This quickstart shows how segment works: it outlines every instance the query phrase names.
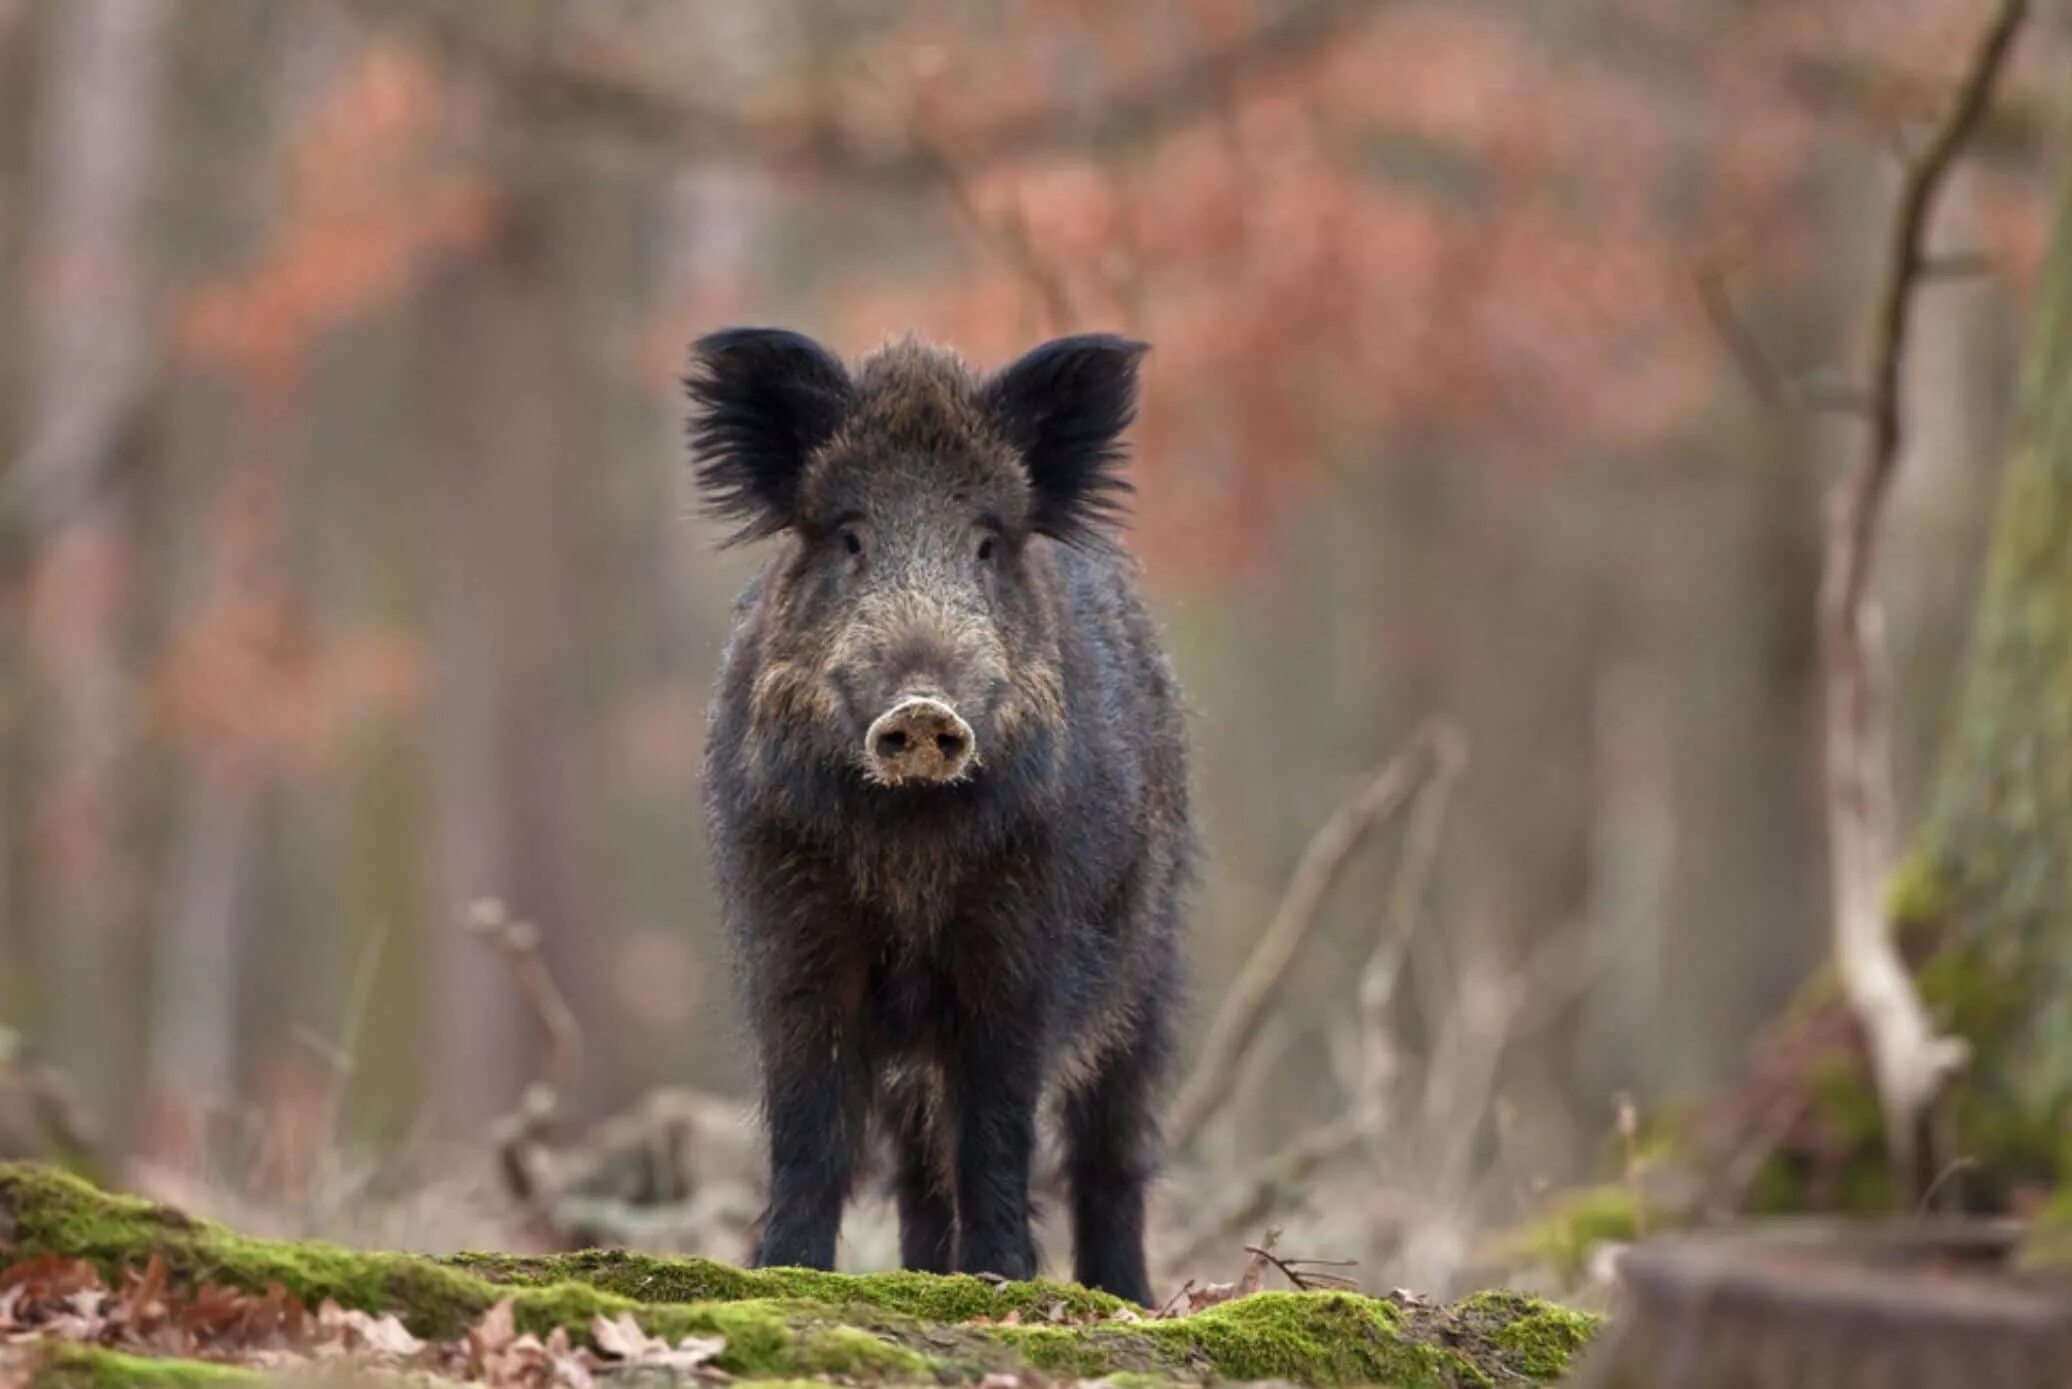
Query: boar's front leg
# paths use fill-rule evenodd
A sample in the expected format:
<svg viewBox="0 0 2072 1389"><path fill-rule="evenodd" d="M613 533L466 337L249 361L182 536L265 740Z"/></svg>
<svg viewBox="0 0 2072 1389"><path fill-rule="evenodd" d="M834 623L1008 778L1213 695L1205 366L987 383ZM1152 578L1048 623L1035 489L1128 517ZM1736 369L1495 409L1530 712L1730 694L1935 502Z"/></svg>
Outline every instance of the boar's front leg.
<svg viewBox="0 0 2072 1389"><path fill-rule="evenodd" d="M834 1267L838 1232L868 1114L869 1078L853 1014L829 1007L826 995L817 989L800 989L765 999L760 1025L764 1079L764 1104L770 1151L770 1196L756 1262L758 1266L794 1266L830 1270Z"/></svg>
<svg viewBox="0 0 2072 1389"><path fill-rule="evenodd" d="M956 1114L957 1270L1023 1280L1035 1276L1037 1257L1030 1229L1029 1180L1041 1083L1040 1047L1028 1020L1039 1015L1034 1007L989 1005L984 1016L973 1018L954 1062L952 1084Z"/></svg>

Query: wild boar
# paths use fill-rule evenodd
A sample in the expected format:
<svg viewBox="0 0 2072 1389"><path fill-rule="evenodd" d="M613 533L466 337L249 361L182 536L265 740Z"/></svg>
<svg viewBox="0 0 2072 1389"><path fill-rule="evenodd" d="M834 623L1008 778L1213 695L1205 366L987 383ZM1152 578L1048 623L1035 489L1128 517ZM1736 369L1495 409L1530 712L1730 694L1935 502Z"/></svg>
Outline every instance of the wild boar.
<svg viewBox="0 0 2072 1389"><path fill-rule="evenodd" d="M773 328L732 328L697 341L687 379L696 480L710 511L738 526L732 539L778 542L740 602L710 711L704 773L715 867L759 1055L771 1178L758 1262L828 1269L867 1135L889 1133L905 1266L1033 1277L1029 1182L1041 1108L1057 1106L1079 1282L1146 1303L1145 1201L1157 1158L1156 1108L1182 982L1178 935L1194 854L1181 697L1119 536L1127 492L1121 436L1134 415L1140 343L1101 334L1058 339L983 377L949 351L909 340L883 347L852 370L811 339Z"/></svg>

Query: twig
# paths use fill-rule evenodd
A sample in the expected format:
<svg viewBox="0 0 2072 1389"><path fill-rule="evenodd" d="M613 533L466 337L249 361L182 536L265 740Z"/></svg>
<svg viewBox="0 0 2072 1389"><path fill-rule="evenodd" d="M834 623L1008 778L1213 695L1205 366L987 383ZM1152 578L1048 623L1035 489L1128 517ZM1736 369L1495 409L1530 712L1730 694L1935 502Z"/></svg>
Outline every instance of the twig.
<svg viewBox="0 0 2072 1389"><path fill-rule="evenodd" d="M547 1224L547 1214L537 1206L542 1195L532 1150L558 1116L560 1098L577 1076L581 1030L539 952L538 928L510 916L502 901L485 898L471 905L462 920L463 928L491 943L503 953L518 986L538 1020L547 1043L541 1076L524 1089L515 1108L491 1127L503 1179L513 1199L534 1209L534 1217Z"/></svg>
<svg viewBox="0 0 2072 1389"><path fill-rule="evenodd" d="M1318 1270L1334 1267L1357 1267L1357 1260L1286 1259L1274 1253L1270 1240L1261 1246L1245 1246L1246 1251L1256 1260L1274 1266L1298 1291L1311 1291L1320 1289L1349 1290L1357 1288L1357 1283L1350 1278ZM1252 1276L1249 1268L1247 1278Z"/></svg>
<svg viewBox="0 0 2072 1389"><path fill-rule="evenodd" d="M1277 1244L1281 1231L1278 1227L1266 1229L1259 1246L1247 1245L1243 1247L1250 1257L1234 1291L1235 1296L1240 1298L1262 1290L1266 1266L1273 1260L1272 1248Z"/></svg>
<svg viewBox="0 0 2072 1389"><path fill-rule="evenodd" d="M1921 282L1972 278L1990 273L1995 266L1990 254L1980 251L1923 255L1917 266L1917 274Z"/></svg>
<svg viewBox="0 0 2072 1389"><path fill-rule="evenodd" d="M98 398L95 412L57 421L46 433L33 439L0 475L0 579L10 579L27 571L46 542L134 479L150 459L150 439L165 393L165 377L154 365L131 372L121 387ZM92 452L79 466L59 466L84 451Z"/></svg>
<svg viewBox="0 0 2072 1389"><path fill-rule="evenodd" d="M1916 1216L1926 1215L1931 1211L1934 1199L1947 1182L1959 1174L1980 1166L1979 1159L1969 1155L1961 1155L1946 1164L1922 1194L1916 1208Z"/></svg>
<svg viewBox="0 0 2072 1389"><path fill-rule="evenodd" d="M518 986L539 1023L548 1047L540 1083L557 1093L567 1090L577 1077L581 1046L580 1026L539 953L539 931L533 924L511 917L502 902L488 898L471 905L463 926L501 949Z"/></svg>
<svg viewBox="0 0 2072 1389"><path fill-rule="evenodd" d="M1288 1193L1318 1171L1359 1147L1365 1135L1358 1118L1349 1116L1308 1131L1257 1166L1241 1194L1185 1237L1168 1265L1175 1269L1188 1267L1237 1238L1241 1232L1255 1227L1287 1202Z"/></svg>
<svg viewBox="0 0 2072 1389"><path fill-rule="evenodd" d="M1160 1320L1171 1318L1175 1313L1180 1303L1197 1288L1197 1281L1188 1277L1176 1291L1155 1313L1153 1319Z"/></svg>
<svg viewBox="0 0 2072 1389"><path fill-rule="evenodd" d="M27 1115L35 1131L32 1136L47 1144L52 1156L97 1181L107 1181L112 1174L98 1125L86 1114L66 1077L53 1067L32 1057L24 1040L13 1030L0 1026L0 1100L12 1088L26 1101Z"/></svg>
<svg viewBox="0 0 2072 1389"><path fill-rule="evenodd" d="M297 1042L323 1062L331 1074L331 1085L323 1105L323 1141L328 1144L335 1136L347 1086L356 1070L360 1046L371 1004L381 956L385 950L389 929L384 921L371 930L355 970L339 1035L334 1041L308 1026L297 1025L290 1033Z"/></svg>
<svg viewBox="0 0 2072 1389"><path fill-rule="evenodd" d="M1465 735L1451 724L1435 727L1432 740L1434 763L1431 778L1416 792L1402 854L1390 892L1386 934L1375 945L1361 979L1360 1018L1366 1065L1362 1089L1371 1110L1370 1129L1378 1132L1381 1094L1392 1074L1395 1051L1387 1017L1403 962L1408 958L1421 991L1420 1005L1434 1011L1446 1005L1433 988L1437 974L1450 970L1451 952L1444 937L1433 938L1412 955L1456 784L1468 768L1469 750Z"/></svg>
<svg viewBox="0 0 2072 1389"><path fill-rule="evenodd" d="M997 252L1014 274L1027 286L1041 311L1037 334L1068 332L1076 322L1064 277L1055 263L1037 245L1029 230L1026 215L1018 204L999 220L988 216L980 206L965 168L918 128L909 135L917 157L930 163L953 208L987 247Z"/></svg>
<svg viewBox="0 0 2072 1389"><path fill-rule="evenodd" d="M1710 325L1734 360L1740 374L1763 405L1774 412L1788 409L1790 392L1784 376L1761 343L1737 313L1727 293L1724 268L1708 261L1693 271L1693 281Z"/></svg>
<svg viewBox="0 0 2072 1389"><path fill-rule="evenodd" d="M1622 1092L1616 1098L1616 1122L1622 1148L1624 1178L1634 1214L1635 1238L1644 1239L1648 1235L1646 1209L1638 1149L1638 1112L1636 1103L1630 1094Z"/></svg>
<svg viewBox="0 0 2072 1389"><path fill-rule="evenodd" d="M457 64L477 74L509 103L590 127L672 158L752 164L760 170L834 178L899 192L930 182L936 173L928 153L906 146L892 148L825 111L801 119L773 120L744 115L738 103L697 99L697 82L659 73L654 80L638 79L582 58L499 41L487 34L474 6L405 4L398 0L351 0L364 21L412 24ZM1378 7L1382 0L1309 0L1284 7L1249 33L1113 94L1089 116L1062 105L991 123L955 151L966 169L1057 150L1102 153L1125 148L1196 119L1237 86L1275 73L1325 51L1346 29Z"/></svg>
<svg viewBox="0 0 2072 1389"><path fill-rule="evenodd" d="M1869 396L1862 388L1819 371L1795 375L1784 371L1736 310L1728 294L1723 266L1707 262L1693 272L1694 282L1708 321L1727 349L1743 379L1766 409L1782 413L1835 413L1862 416L1868 412Z"/></svg>
<svg viewBox="0 0 2072 1389"><path fill-rule="evenodd" d="M1891 935L1882 895L1897 858L1875 624L1869 597L1880 511L1898 460L1902 432L1900 379L1913 301L1926 259L1922 247L1936 195L1965 140L1989 104L1991 90L2026 12L2026 0L2002 0L1929 143L1906 159L1875 309L1867 408L1868 429L1860 461L1830 494L1820 593L1820 627L1825 679L1826 817L1830 845L1836 962L1845 995L1864 1029L1892 1156L1904 1190L1918 1192L1931 1166L1926 1149L1933 1147L1924 1120L1944 1082L1967 1058L1962 1040L1937 1034Z"/></svg>
<svg viewBox="0 0 2072 1389"><path fill-rule="evenodd" d="M1293 964L1319 921L1322 906L1350 860L1377 824L1400 808L1426 777L1445 726L1435 722L1421 727L1408 744L1332 814L1305 848L1273 917L1223 1001L1211 1025L1198 1063L1180 1090L1169 1119L1169 1140L1175 1152L1188 1148L1228 1098L1245 1055L1256 1040L1270 1006L1285 984Z"/></svg>

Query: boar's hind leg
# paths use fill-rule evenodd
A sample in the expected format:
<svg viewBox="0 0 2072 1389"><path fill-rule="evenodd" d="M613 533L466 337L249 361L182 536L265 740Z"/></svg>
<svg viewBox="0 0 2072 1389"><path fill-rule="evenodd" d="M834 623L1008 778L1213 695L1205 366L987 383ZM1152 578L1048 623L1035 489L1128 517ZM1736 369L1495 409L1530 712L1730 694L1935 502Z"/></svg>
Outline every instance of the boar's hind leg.
<svg viewBox="0 0 2072 1389"><path fill-rule="evenodd" d="M1064 1121L1073 1232L1075 1281L1144 1305L1152 1303L1144 1248L1146 1191L1155 1163L1157 1136L1153 1103L1162 1056L1162 1026L1155 1011L1142 1017L1130 1041L1105 1055L1099 1071L1065 1100Z"/></svg>
<svg viewBox="0 0 2072 1389"><path fill-rule="evenodd" d="M895 1186L899 1224L901 1265L905 1269L938 1273L952 1272L956 1232L953 1206L933 1095L918 1085L913 1092L896 1096L893 1126L896 1171Z"/></svg>
<svg viewBox="0 0 2072 1389"><path fill-rule="evenodd" d="M818 1000L807 998L772 1005L773 1015L762 1018L765 1103L771 1162L770 1198L757 1259L758 1266L792 1266L832 1270L838 1234L869 1109L869 1076L852 1031L846 1038L839 1023L828 1018Z"/></svg>

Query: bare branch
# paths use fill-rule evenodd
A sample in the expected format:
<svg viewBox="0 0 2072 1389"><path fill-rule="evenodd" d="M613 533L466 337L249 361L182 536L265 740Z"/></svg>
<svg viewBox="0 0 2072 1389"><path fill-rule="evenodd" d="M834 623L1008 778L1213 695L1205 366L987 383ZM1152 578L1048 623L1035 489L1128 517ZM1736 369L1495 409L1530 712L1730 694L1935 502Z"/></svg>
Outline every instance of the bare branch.
<svg viewBox="0 0 2072 1389"><path fill-rule="evenodd" d="M1299 1291L1330 1290L1354 1290L1358 1284L1348 1277L1326 1271L1332 1267L1357 1267L1357 1260L1321 1260L1284 1258L1273 1251L1280 1231L1270 1230L1265 1241L1259 1246L1245 1245L1246 1252L1253 1256L1254 1263L1247 1269L1246 1282L1254 1282L1254 1273L1267 1263L1277 1269Z"/></svg>
<svg viewBox="0 0 2072 1389"><path fill-rule="evenodd" d="M1437 747L1450 731L1444 724L1429 723L1394 757L1368 779L1360 791L1338 807L1305 848L1272 919L1219 1008L1202 1048L1201 1058L1181 1089L1169 1119L1169 1141L1175 1152L1188 1148L1230 1095L1242 1061L1257 1038L1271 1004L1284 986L1295 960L1316 927L1327 895L1373 829L1403 806L1431 772Z"/></svg>
<svg viewBox="0 0 2072 1389"><path fill-rule="evenodd" d="M1880 512L1898 461L1902 434L1900 376L1909 332L1913 296L1928 262L1923 246L1936 195L1967 136L1979 122L2027 8L2025 0L2003 0L1972 56L1946 112L1925 145L1906 159L1875 307L1867 407L1868 430L1859 462L1830 494L1820 597L1820 631L1825 670L1826 816L1830 843L1836 962L1845 995L1865 1031L1894 1162L1904 1189L1917 1195L1931 1172L1928 1116L1938 1091L1967 1055L1962 1040L1937 1034L1891 935L1883 895L1897 858L1876 623L1869 594Z"/></svg>
<svg viewBox="0 0 2072 1389"><path fill-rule="evenodd" d="M1025 215L1018 204L1002 218L989 217L979 204L968 169L917 130L911 137L916 154L933 162L938 182L958 214L988 248L996 252L1028 289L1042 316L1038 334L1069 332L1076 323L1065 278L1051 256L1046 255L1031 234Z"/></svg>
<svg viewBox="0 0 2072 1389"><path fill-rule="evenodd" d="M1724 268L1708 263L1694 271L1694 281L1707 319L1733 359L1740 374L1763 405L1772 411L1808 413L1823 412L1864 416L1868 412L1869 396L1863 389L1827 370L1792 375L1783 370L1736 310L1726 291Z"/></svg>
<svg viewBox="0 0 2072 1389"><path fill-rule="evenodd" d="M548 1048L540 1082L554 1092L565 1092L576 1078L581 1048L580 1027L540 954L538 928L511 916L501 902L487 899L471 905L463 926L503 951L514 979L540 1025Z"/></svg>
<svg viewBox="0 0 2072 1389"><path fill-rule="evenodd" d="M1264 1283L1265 1269L1274 1256L1272 1252L1281 1234L1280 1228L1268 1228L1258 1245L1245 1245L1245 1251L1250 1257L1234 1291L1236 1296L1243 1297L1262 1290Z"/></svg>
<svg viewBox="0 0 2072 1389"><path fill-rule="evenodd" d="M45 432L33 438L0 475L0 580L28 571L44 544L71 524L82 519L144 469L151 455L150 440L165 393L166 380L155 367L128 373L117 386L97 393L91 409L58 420Z"/></svg>
<svg viewBox="0 0 2072 1389"><path fill-rule="evenodd" d="M1346 1116L1332 1123L1309 1130L1255 1168L1239 1195L1186 1235L1170 1259L1169 1267L1176 1270L1191 1267L1291 1203L1291 1198L1318 1172L1359 1148L1366 1134L1363 1126L1355 1116Z"/></svg>
<svg viewBox="0 0 2072 1389"><path fill-rule="evenodd" d="M1745 324L1727 294L1724 269L1716 263L1700 264L1692 277L1708 321L1737 366L1739 373L1763 405L1773 410L1783 411L1788 405L1789 389L1784 374L1774 363L1765 347Z"/></svg>
<svg viewBox="0 0 2072 1389"><path fill-rule="evenodd" d="M759 169L830 178L899 190L930 185L939 173L937 153L913 146L891 148L850 128L831 110L779 121L744 115L736 106L689 97L695 82L647 83L572 54L506 44L492 37L472 6L402 4L394 0L351 0L369 22L410 24L429 37L454 64L478 75L509 103L655 151L666 158L754 164ZM1234 88L1313 58L1377 6L1381 0L1307 0L1287 7L1246 34L1116 93L1087 115L1060 106L992 123L951 151L963 169L1059 150L1114 151L1186 124L1216 106Z"/></svg>
<svg viewBox="0 0 2072 1389"><path fill-rule="evenodd" d="M1983 250L1922 255L1917 267L1917 275L1921 282L1969 279L1990 274L1995 267L1992 257Z"/></svg>
<svg viewBox="0 0 2072 1389"><path fill-rule="evenodd" d="M558 1115L561 1099L577 1075L580 1052L580 1027L539 953L538 928L511 916L501 900L485 899L472 904L462 919L462 927L501 950L518 987L538 1021L547 1042L541 1077L525 1088L515 1108L491 1127L502 1175L513 1198L533 1208L541 1196L537 1158L539 1144Z"/></svg>

